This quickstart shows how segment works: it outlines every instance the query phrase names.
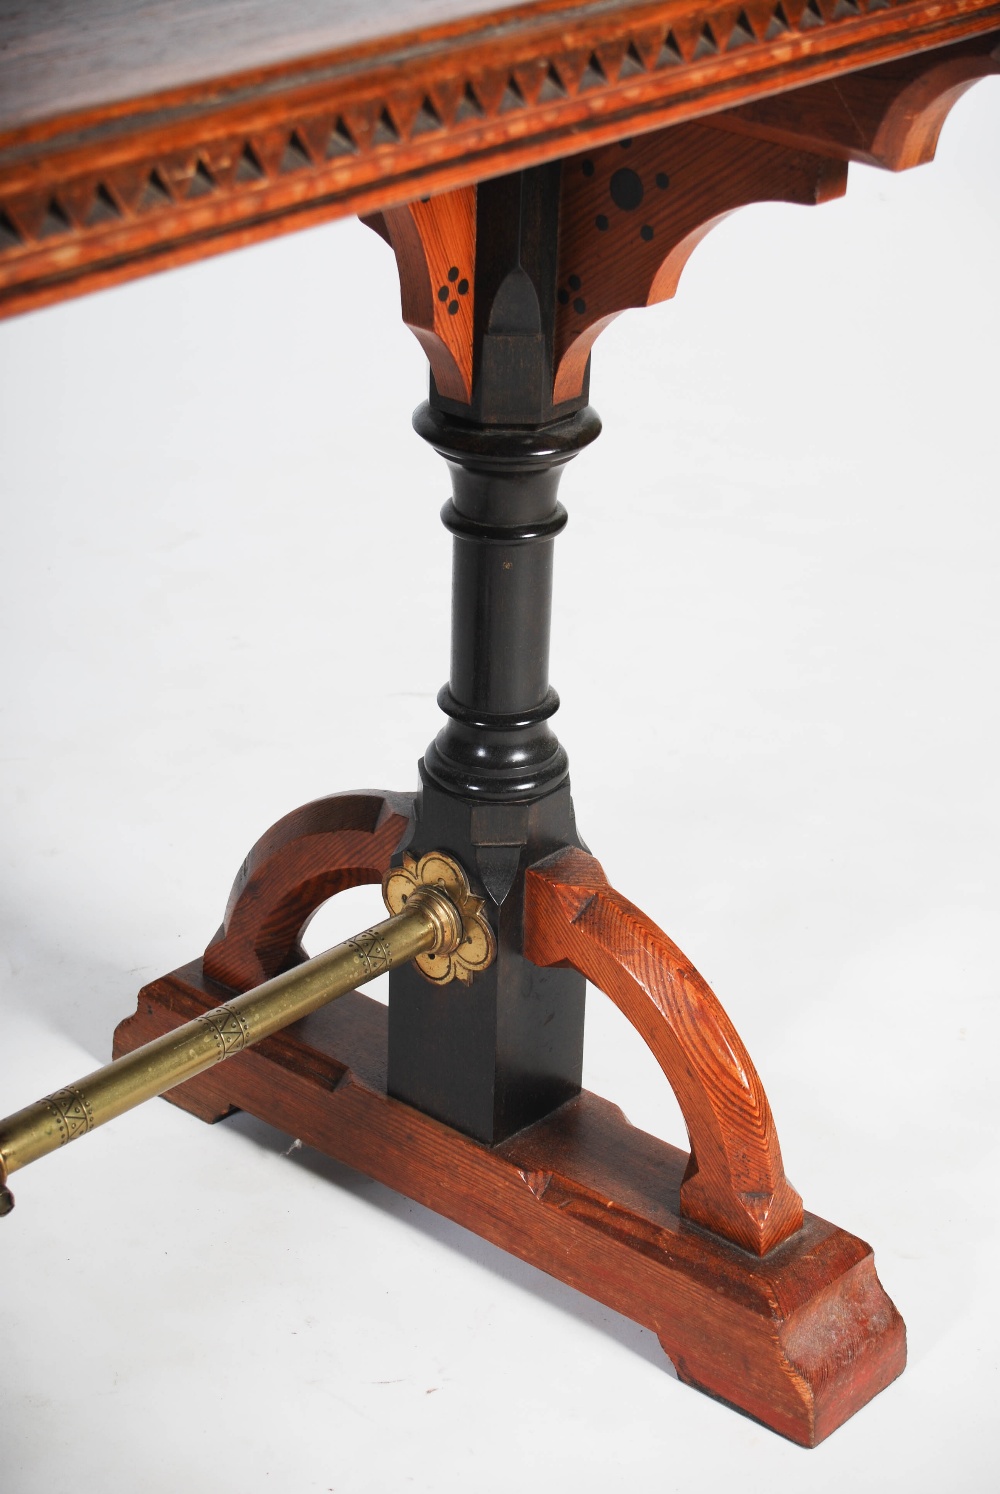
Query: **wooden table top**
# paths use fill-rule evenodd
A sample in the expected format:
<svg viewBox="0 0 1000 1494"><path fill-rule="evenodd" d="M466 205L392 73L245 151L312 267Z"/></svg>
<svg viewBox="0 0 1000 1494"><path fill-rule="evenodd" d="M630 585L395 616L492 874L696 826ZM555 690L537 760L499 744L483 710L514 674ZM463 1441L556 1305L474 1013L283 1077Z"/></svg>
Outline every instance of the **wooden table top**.
<svg viewBox="0 0 1000 1494"><path fill-rule="evenodd" d="M541 0L506 8L481 0L241 0L66 0L0 1L0 316L337 217L372 211L901 58L1000 29L1000 0L586 0Z"/></svg>

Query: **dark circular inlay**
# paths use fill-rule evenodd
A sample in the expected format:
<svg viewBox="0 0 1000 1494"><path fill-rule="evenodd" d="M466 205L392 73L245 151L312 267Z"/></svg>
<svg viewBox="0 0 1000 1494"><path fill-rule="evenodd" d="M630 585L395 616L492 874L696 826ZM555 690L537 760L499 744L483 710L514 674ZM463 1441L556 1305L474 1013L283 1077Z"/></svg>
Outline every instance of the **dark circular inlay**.
<svg viewBox="0 0 1000 1494"><path fill-rule="evenodd" d="M569 292L565 289L559 289L557 295L558 303L564 306L568 304L569 300Z"/></svg>
<svg viewBox="0 0 1000 1494"><path fill-rule="evenodd" d="M582 164L582 172L587 177L593 176L595 169L593 161L587 158Z"/></svg>
<svg viewBox="0 0 1000 1494"><path fill-rule="evenodd" d="M469 281L465 278L459 281L457 288L460 295L467 295L469 288Z"/></svg>
<svg viewBox="0 0 1000 1494"><path fill-rule="evenodd" d="M459 302L456 300L450 300L447 310L450 315L455 315L459 309Z"/></svg>
<svg viewBox="0 0 1000 1494"><path fill-rule="evenodd" d="M568 283L571 290L577 291L582 288L582 280L577 274L571 274L568 278Z"/></svg>
<svg viewBox="0 0 1000 1494"><path fill-rule="evenodd" d="M651 225L645 224L640 228L640 237L647 242L652 240L654 236L654 231Z"/></svg>
<svg viewBox="0 0 1000 1494"><path fill-rule="evenodd" d="M610 194L616 206L625 211L632 211L638 208L644 197L643 183L637 173L630 168L621 168L612 175L610 183Z"/></svg>
<svg viewBox="0 0 1000 1494"><path fill-rule="evenodd" d="M447 285L443 285L439 288L438 295L438 299L443 302L447 300L449 296L449 291Z"/></svg>
<svg viewBox="0 0 1000 1494"><path fill-rule="evenodd" d="M595 220L595 225L599 231L606 231L609 225L607 217L601 213Z"/></svg>
<svg viewBox="0 0 1000 1494"><path fill-rule="evenodd" d="M448 272L448 280L453 283L458 280L460 272L458 267L452 266Z"/></svg>
<svg viewBox="0 0 1000 1494"><path fill-rule="evenodd" d="M655 180L657 187L664 190L668 188L670 184L670 180L669 175L663 172L660 172L656 175Z"/></svg>
<svg viewBox="0 0 1000 1494"><path fill-rule="evenodd" d="M577 297L573 303L573 309L579 314L585 313L586 309L586 303L583 298Z"/></svg>
<svg viewBox="0 0 1000 1494"><path fill-rule="evenodd" d="M626 149L630 148L633 142L631 136L620 141L619 143L622 149Z"/></svg>

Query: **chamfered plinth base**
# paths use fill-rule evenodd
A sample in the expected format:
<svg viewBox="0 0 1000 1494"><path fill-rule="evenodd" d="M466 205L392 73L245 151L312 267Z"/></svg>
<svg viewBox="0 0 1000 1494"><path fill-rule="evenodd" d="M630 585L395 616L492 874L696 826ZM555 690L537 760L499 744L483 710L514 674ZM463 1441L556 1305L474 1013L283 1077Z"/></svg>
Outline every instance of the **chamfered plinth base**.
<svg viewBox="0 0 1000 1494"><path fill-rule="evenodd" d="M905 1363L905 1328L877 1279L871 1249L863 1241L808 1213L800 1230L765 1256L755 1256L679 1218L679 1196L688 1154L633 1128L615 1105L585 1091L547 1117L491 1149L386 1095L387 1011L380 1003L356 992L171 1092L169 1099L209 1121L241 1108L473 1231L656 1332L681 1380L723 1400L797 1443L812 1447L898 1376ZM199 960L143 988L136 1013L116 1029L115 1055L123 1054L225 999L227 989L206 978Z"/></svg>

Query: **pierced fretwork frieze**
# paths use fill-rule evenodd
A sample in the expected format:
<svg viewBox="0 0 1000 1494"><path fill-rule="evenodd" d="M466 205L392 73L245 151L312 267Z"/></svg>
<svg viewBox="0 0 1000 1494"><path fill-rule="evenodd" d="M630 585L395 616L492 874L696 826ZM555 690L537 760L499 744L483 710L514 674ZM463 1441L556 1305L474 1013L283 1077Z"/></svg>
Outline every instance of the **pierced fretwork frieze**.
<svg viewBox="0 0 1000 1494"><path fill-rule="evenodd" d="M397 66L386 56L346 70L305 63L280 89L236 89L230 102L193 95L149 123L151 99L96 128L85 115L26 127L0 139L0 314L70 294L80 279L96 284L211 253L308 223L405 202L415 179L438 192L557 155L552 139L569 128L596 148L621 133L626 115L648 129L740 102L758 90L757 79L780 64L783 88L835 70L834 52L845 44L877 61L901 46L905 29L921 24L923 42L980 31L1000 6L952 0L760 0L693 7L669 0L661 5L625 5L613 16L574 9L571 29L552 11L500 45L489 34L465 36L452 48L401 50Z"/></svg>

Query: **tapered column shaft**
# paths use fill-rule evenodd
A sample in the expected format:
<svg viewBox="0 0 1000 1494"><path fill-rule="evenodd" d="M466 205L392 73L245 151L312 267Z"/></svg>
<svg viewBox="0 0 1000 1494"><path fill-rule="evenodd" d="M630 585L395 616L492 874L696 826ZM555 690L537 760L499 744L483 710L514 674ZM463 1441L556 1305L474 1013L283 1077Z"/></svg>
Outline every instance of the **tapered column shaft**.
<svg viewBox="0 0 1000 1494"><path fill-rule="evenodd" d="M441 516L454 537L451 666L449 682L438 697L449 722L425 754L426 773L446 790L469 798L531 802L554 790L568 777L567 758L547 723L558 707L558 697L548 682L554 541L566 523L566 512L556 499L563 466L600 432L600 420L591 408L536 430L472 426L424 406L415 414L415 428L448 462L454 494Z"/></svg>

